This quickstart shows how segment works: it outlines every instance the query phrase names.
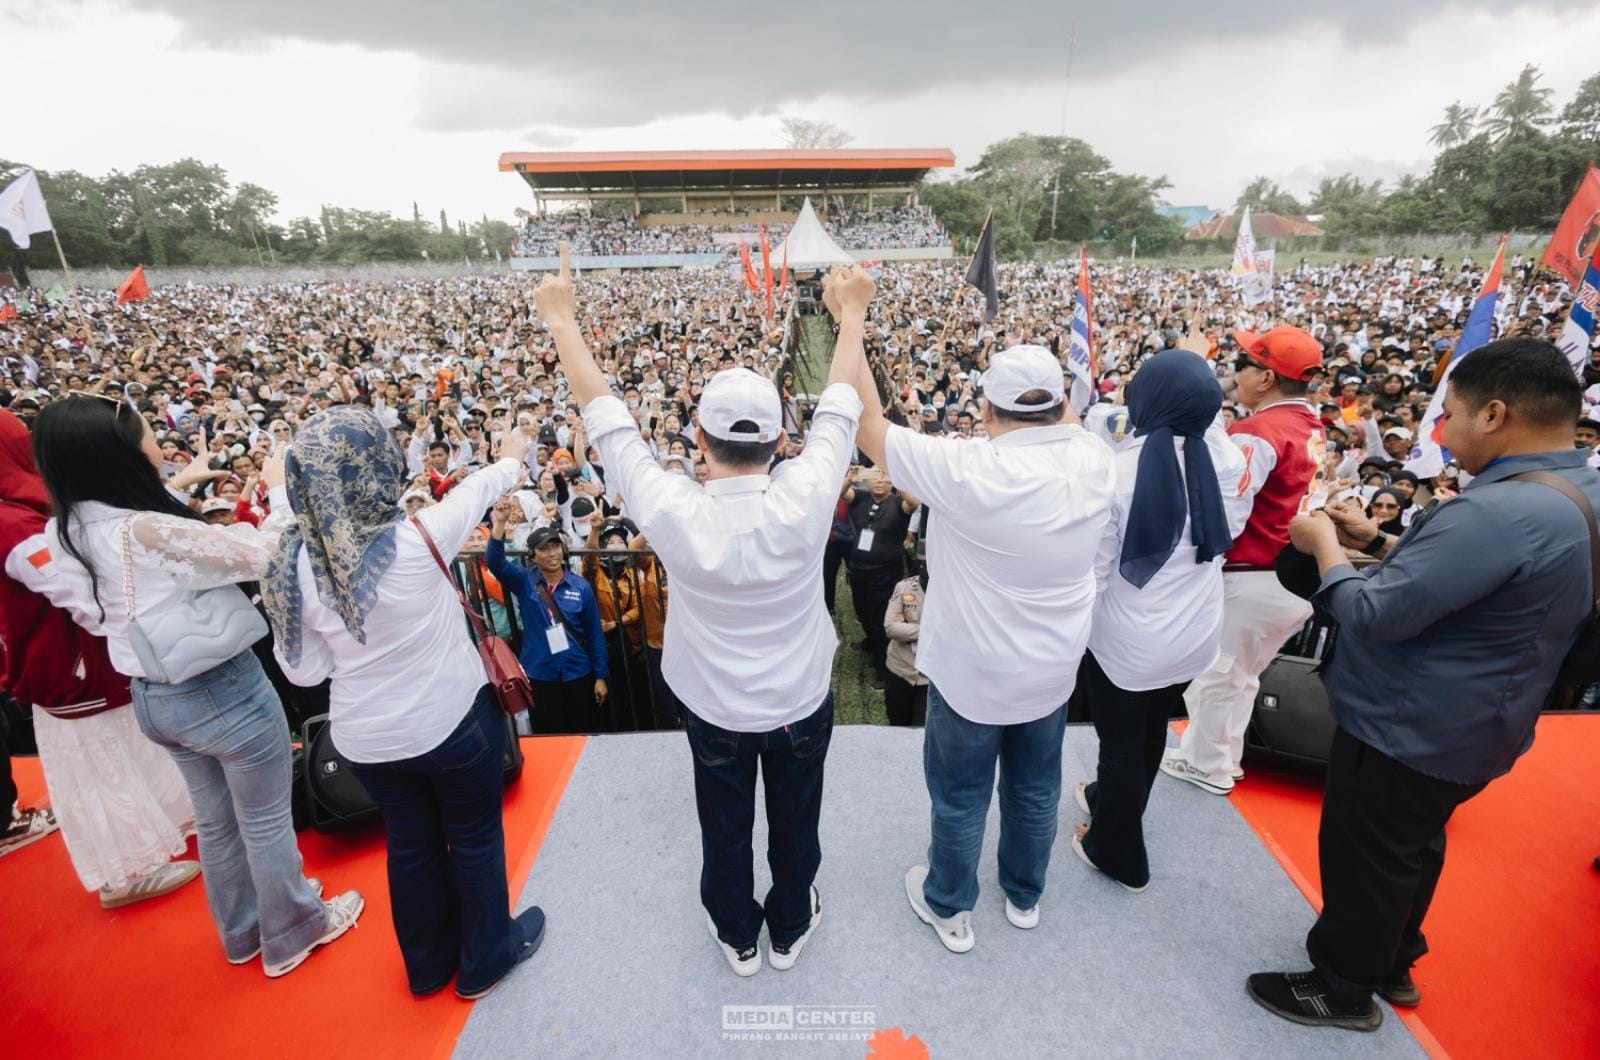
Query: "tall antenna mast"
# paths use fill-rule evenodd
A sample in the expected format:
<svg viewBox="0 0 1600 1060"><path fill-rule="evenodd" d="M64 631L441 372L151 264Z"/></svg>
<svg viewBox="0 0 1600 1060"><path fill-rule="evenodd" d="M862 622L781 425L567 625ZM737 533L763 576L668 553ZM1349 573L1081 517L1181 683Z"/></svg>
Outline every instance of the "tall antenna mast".
<svg viewBox="0 0 1600 1060"><path fill-rule="evenodd" d="M1069 32L1069 43L1063 91L1063 98L1060 123L1058 129L1058 137L1064 137L1068 110L1068 101L1070 89L1070 78L1072 59L1076 38L1075 18L1071 24ZM1060 188L1059 189L1059 165L1056 170L1052 192L1051 229L1051 238L1055 237Z"/></svg>

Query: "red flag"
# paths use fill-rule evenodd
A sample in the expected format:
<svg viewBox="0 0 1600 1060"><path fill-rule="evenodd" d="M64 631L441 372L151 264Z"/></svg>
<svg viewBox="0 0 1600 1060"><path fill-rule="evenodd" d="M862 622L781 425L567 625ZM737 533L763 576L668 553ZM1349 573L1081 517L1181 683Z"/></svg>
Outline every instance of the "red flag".
<svg viewBox="0 0 1600 1060"><path fill-rule="evenodd" d="M780 270L780 279L779 294L787 293L786 292L789 281L789 275L787 265L787 239L783 247L782 263Z"/></svg>
<svg viewBox="0 0 1600 1060"><path fill-rule="evenodd" d="M762 259L762 280L765 302L765 317L770 320L773 316L773 277L770 258L770 248L765 227L759 226L759 235Z"/></svg>
<svg viewBox="0 0 1600 1060"><path fill-rule="evenodd" d="M748 243L741 243L740 252L744 283L752 293L759 291L759 284L751 258Z"/></svg>
<svg viewBox="0 0 1600 1060"><path fill-rule="evenodd" d="M0 323L5 323L17 319L18 315L17 311L13 305L8 303L0 307Z"/></svg>
<svg viewBox="0 0 1600 1060"><path fill-rule="evenodd" d="M117 290L116 304L121 305L127 302L146 300L149 296L149 288L141 265L136 266L133 271Z"/></svg>
<svg viewBox="0 0 1600 1060"><path fill-rule="evenodd" d="M1555 232L1539 263L1561 273L1575 289L1580 282L1586 263L1600 245L1600 169L1591 164L1556 228Z"/></svg>

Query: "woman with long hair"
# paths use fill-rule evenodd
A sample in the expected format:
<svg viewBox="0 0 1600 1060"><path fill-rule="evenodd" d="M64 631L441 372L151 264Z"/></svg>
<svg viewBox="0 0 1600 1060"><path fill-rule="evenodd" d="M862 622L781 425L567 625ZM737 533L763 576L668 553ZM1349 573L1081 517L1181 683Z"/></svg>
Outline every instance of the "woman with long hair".
<svg viewBox="0 0 1600 1060"><path fill-rule="evenodd" d="M260 578L287 512L281 455L269 460L263 476L276 497L264 528L209 526L163 484L157 472L162 456L149 427L129 405L111 399L72 397L45 407L35 424L34 455L54 508L45 536L60 546L57 601L87 630L106 639L112 665L130 678L135 717L143 734L168 751L184 776L195 811L200 858L210 909L229 962L245 965L259 954L268 977L282 976L354 925L364 904L355 890L323 903L318 882L305 879L291 819L291 742L283 710L251 647L267 631L237 584Z"/></svg>
<svg viewBox="0 0 1600 1060"><path fill-rule="evenodd" d="M387 834L388 876L394 926L412 993L420 998L455 983L458 996L481 998L538 948L545 919L537 906L510 917L501 808L506 724L467 631L453 581L440 565L459 552L489 507L517 483L529 442L519 431L504 436L496 462L462 480L438 503L407 519L400 502L406 487L405 454L376 416L368 409L339 405L303 423L286 461L287 497L273 512L294 512L295 522L279 540L262 589L276 637L276 654L290 680L309 686L329 677L331 738L383 814Z"/></svg>

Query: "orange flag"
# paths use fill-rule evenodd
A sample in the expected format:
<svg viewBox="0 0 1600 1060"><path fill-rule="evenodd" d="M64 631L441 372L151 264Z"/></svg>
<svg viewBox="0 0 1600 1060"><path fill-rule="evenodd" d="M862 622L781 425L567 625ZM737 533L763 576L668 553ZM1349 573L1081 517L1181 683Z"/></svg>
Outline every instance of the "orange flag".
<svg viewBox="0 0 1600 1060"><path fill-rule="evenodd" d="M770 247L764 225L759 227L759 233L762 261L762 278L765 302L765 317L770 320L773 316L773 277L770 256Z"/></svg>
<svg viewBox="0 0 1600 1060"><path fill-rule="evenodd" d="M1560 221L1540 262L1563 275L1574 288L1578 286L1587 263L1600 243L1600 169L1591 164Z"/></svg>
<svg viewBox="0 0 1600 1060"><path fill-rule="evenodd" d="M136 266L133 271L117 290L116 304L120 305L128 302L146 300L149 296L149 288L141 265Z"/></svg>
<svg viewBox="0 0 1600 1060"><path fill-rule="evenodd" d="M759 285L754 267L751 258L748 243L741 243L740 252L744 283L752 293L759 292Z"/></svg>
<svg viewBox="0 0 1600 1060"><path fill-rule="evenodd" d="M13 305L8 303L4 305L0 305L0 323L9 322L18 318L18 313Z"/></svg>

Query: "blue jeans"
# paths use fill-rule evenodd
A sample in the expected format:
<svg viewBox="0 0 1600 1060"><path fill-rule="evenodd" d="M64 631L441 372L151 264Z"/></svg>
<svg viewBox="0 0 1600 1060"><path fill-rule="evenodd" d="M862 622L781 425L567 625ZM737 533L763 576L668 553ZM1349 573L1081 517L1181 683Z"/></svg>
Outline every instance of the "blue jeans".
<svg viewBox="0 0 1600 1060"><path fill-rule="evenodd" d="M525 940L520 926L511 918L502 816L502 799L506 728L500 708L486 684L459 725L441 744L423 755L386 763L351 763L352 769L381 811L387 833L387 870L394 926L412 992L423 995L440 989L457 974L457 992L470 994L495 983L510 969Z"/></svg>
<svg viewBox="0 0 1600 1060"><path fill-rule="evenodd" d="M1018 909L1032 909L1042 892L1056 831L1061 784L1061 763L1066 711L1064 705L1035 721L1007 726L974 723L954 711L931 683L928 688L924 748L925 775L932 806L929 870L923 894L931 910L942 918L974 908L979 892L977 871L998 759L1001 826L998 850L999 883Z"/></svg>
<svg viewBox="0 0 1600 1060"><path fill-rule="evenodd" d="M291 816L292 750L284 711L256 656L247 650L224 664L180 684L166 685L135 678L131 683L133 710L143 734L169 752L183 775L195 809L200 861L210 910L229 960L244 961L259 948L268 965L288 960L311 945L329 929L326 909L305 879Z"/></svg>
<svg viewBox="0 0 1600 1060"><path fill-rule="evenodd" d="M786 947L807 931L811 916L810 891L822 858L818 830L825 759L833 727L833 699L831 690L816 711L796 723L761 733L734 732L709 723L685 707L688 742L693 753L696 800L702 838L701 898L723 942L741 951L756 945L764 919L772 946ZM758 762L762 776L768 826L768 859L773 883L762 905L754 901L752 835Z"/></svg>

